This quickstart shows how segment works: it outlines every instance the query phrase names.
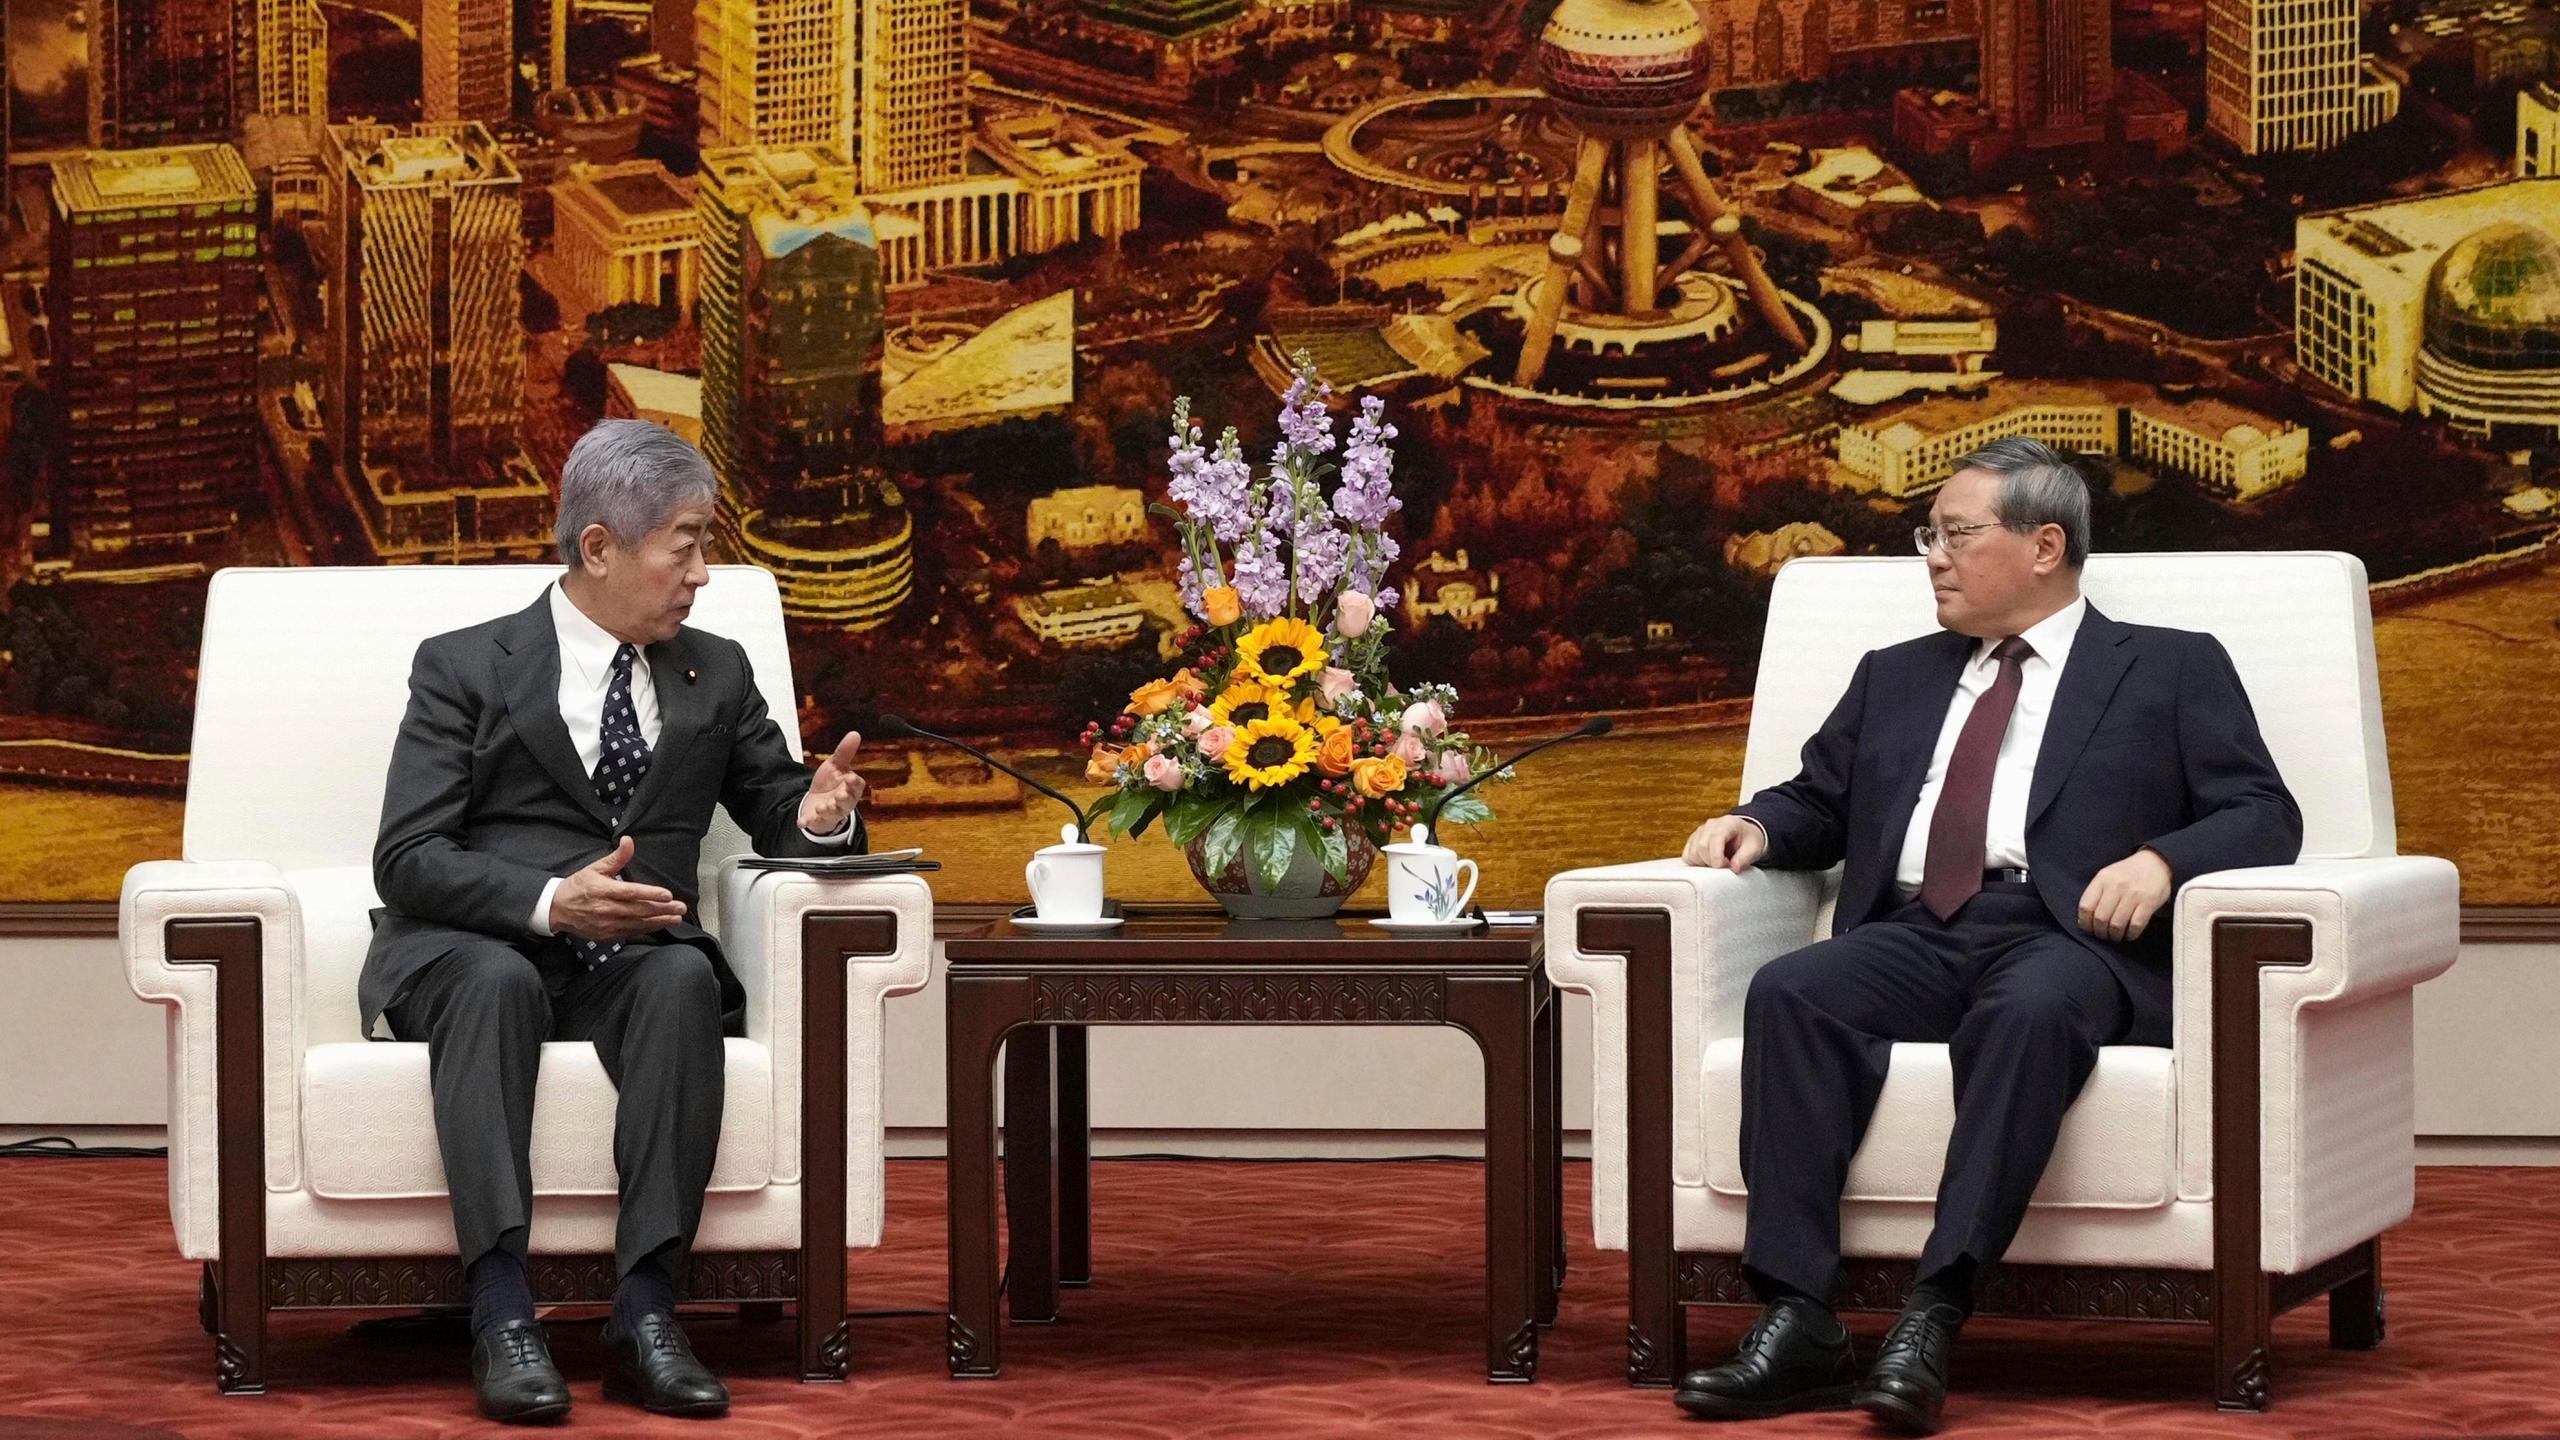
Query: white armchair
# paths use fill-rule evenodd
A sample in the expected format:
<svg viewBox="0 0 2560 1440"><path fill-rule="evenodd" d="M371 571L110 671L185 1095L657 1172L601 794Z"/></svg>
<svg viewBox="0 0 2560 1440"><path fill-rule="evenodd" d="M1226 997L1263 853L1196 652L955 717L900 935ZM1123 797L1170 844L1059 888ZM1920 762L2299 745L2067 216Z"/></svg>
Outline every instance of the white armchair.
<svg viewBox="0 0 2560 1440"><path fill-rule="evenodd" d="M2458 875L2443 859L2397 856L2364 568L2346 554L2096 555L2083 576L2089 598L2114 619L2210 631L2229 649L2306 825L2299 864L2199 876L2179 893L2174 916L2174 1047L2108 1047L2073 1109L2007 1262L1986 1276L1983 1313L2210 1323L2216 1336L2216 1397L2223 1409L2267 1406L2272 1315L2327 1293L2333 1345L2368 1348L2383 1336L2378 1236L2411 1212L2414 1185L2411 987L2448 969L2458 950ZM1594 998L1594 1226L1598 1245L1630 1254L1629 1380L1669 1385L1685 1366L1684 1306L1754 1304L1739 1268L1746 1208L1737 1150L1743 998L1756 968L1827 933L1839 875L1693 869L1674 859L1567 871L1546 887L1547 965L1556 984ZM1919 559L1795 560L1777 577L1765 635L1741 787L1744 796L1786 778L1865 651L1928 631L1934 623ZM1843 1305L1898 1307L1928 1230L1954 1108L1946 1047L1902 1044L1845 1188Z"/></svg>
<svg viewBox="0 0 2560 1440"><path fill-rule="evenodd" d="M132 989L168 1009L170 1208L180 1254L204 1263L201 1309L223 1391L261 1392L268 1310L405 1308L465 1301L421 1044L370 1041L360 1031L355 987L370 936L371 853L412 653L424 637L523 608L558 571L544 566L227 570L213 578L207 605L181 860L138 864L124 881L119 927ZM692 1299L741 1302L766 1317L797 1301L800 1370L809 1381L844 1377L846 1246L877 1246L882 1229L882 1003L927 981L933 898L918 876L842 881L739 869L747 838L721 814L702 846L701 921L719 937L747 994L745 1037L727 1040L725 1116L687 1291ZM532 1285L544 1302L609 1298L615 1230L614 1091L588 1043L546 1043L533 1128ZM771 712L787 726L798 711L775 581L756 567L720 566L697 602L695 622L746 647Z"/></svg>

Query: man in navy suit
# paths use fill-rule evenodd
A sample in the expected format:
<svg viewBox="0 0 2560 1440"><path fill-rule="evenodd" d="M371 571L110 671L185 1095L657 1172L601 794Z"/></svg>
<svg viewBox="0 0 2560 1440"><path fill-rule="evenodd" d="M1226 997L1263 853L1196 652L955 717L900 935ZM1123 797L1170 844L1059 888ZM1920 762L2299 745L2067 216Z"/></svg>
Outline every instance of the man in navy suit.
<svg viewBox="0 0 2560 1440"><path fill-rule="evenodd" d="M700 587L718 487L708 462L677 434L644 420L601 422L574 446L563 468L556 533L564 574L523 612L425 640L414 659L410 700L392 753L373 868L382 901L358 991L366 1030L383 1016L397 1039L427 1043L436 1123L458 1242L473 1294L474 1376L484 1414L513 1423L559 1419L571 1401L536 1321L527 1271L533 1192L529 1147L542 1042L591 1041L618 1094L613 1143L619 1188L615 1310L603 1331L607 1394L664 1414L724 1413L727 1390L693 1355L672 1313L715 1160L724 1098L724 1033L734 1033L744 994L714 939L695 923L697 859L716 802L767 856L863 848L853 734L812 774L765 704L741 645L684 624Z"/></svg>
<svg viewBox="0 0 2560 1440"><path fill-rule="evenodd" d="M2303 835L2299 810L2271 761L2233 664L2211 635L2115 622L2081 598L2078 577L2089 547L2089 483L2059 453L2029 438L2008 438L1961 459L1914 538L1927 558L1941 632L1866 654L1833 713L1804 747L1800 774L1697 828L1683 854L1691 865L1844 871L1832 937L1771 962L1754 976L1745 1005L1740 1158L1748 1195L1744 1266L1765 1306L1732 1361L1684 1376L1676 1403L1707 1418L1750 1418L1851 1405L1900 1430L1931 1433L1944 1409L1948 1355L1973 1303L1976 1275L2006 1252L2053 1149L2061 1122L2107 1044L2168 1045L2171 1034L2171 953L2165 912L2179 886L2205 872L2294 861ZM1839 1267L1841 1189L1878 1100L1895 1042L1949 1045L1957 1110L1918 1284L1863 1379L1830 1302Z"/></svg>

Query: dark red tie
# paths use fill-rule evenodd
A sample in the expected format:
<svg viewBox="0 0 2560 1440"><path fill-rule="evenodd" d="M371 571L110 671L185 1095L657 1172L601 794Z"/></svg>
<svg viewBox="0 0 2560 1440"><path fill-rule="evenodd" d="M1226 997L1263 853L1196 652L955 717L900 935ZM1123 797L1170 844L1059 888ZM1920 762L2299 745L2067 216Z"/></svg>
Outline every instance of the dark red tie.
<svg viewBox="0 0 2560 1440"><path fill-rule="evenodd" d="M1987 850L1987 814L1999 752L2021 684L2022 664L2034 651L2022 638L2004 638L1991 652L2001 665L1997 678L1975 703L1957 738L1930 824L1920 899L1942 922L1949 919L1981 889Z"/></svg>

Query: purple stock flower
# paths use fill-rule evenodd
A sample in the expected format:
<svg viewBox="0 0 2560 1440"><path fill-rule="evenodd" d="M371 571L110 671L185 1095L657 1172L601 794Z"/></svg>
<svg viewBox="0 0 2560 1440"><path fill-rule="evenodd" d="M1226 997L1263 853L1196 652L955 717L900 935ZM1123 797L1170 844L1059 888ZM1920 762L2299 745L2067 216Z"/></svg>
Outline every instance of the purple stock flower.
<svg viewBox="0 0 2560 1440"><path fill-rule="evenodd" d="M1186 610L1206 620L1207 616L1200 577L1190 558L1186 556L1178 564L1177 577L1181 601Z"/></svg>
<svg viewBox="0 0 2560 1440"><path fill-rule="evenodd" d="M1331 387L1315 380L1312 366L1303 364L1284 399L1279 419L1284 441L1274 456L1275 470L1285 464L1289 451L1311 458L1331 452L1336 443L1330 415L1325 403Z"/></svg>
<svg viewBox="0 0 2560 1440"><path fill-rule="evenodd" d="M1302 517L1295 541L1297 581L1296 595L1300 603L1312 606L1331 593L1343 575L1351 544L1351 535L1336 525L1330 513L1319 500L1311 511Z"/></svg>
<svg viewBox="0 0 2560 1440"><path fill-rule="evenodd" d="M1258 546L1250 543L1240 546L1232 558L1232 584L1237 591L1246 615L1257 620L1268 619L1281 613L1287 607L1289 590L1288 564L1278 532L1265 531Z"/></svg>
<svg viewBox="0 0 2560 1440"><path fill-rule="evenodd" d="M1384 403L1380 396L1363 396L1359 413L1352 421L1341 464L1341 483L1332 501L1334 510L1346 520L1364 529L1376 529L1401 508L1401 501L1391 493L1392 454L1387 444L1398 434L1395 427L1382 423Z"/></svg>

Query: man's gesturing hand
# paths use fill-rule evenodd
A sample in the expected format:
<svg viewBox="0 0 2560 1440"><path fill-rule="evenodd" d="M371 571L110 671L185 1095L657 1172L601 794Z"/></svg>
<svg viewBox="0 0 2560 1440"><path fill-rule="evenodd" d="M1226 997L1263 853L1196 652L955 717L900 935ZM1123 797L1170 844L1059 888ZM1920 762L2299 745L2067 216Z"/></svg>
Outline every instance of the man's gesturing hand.
<svg viewBox="0 0 2560 1440"><path fill-rule="evenodd" d="M2079 902L2078 921L2087 934L2115 942L2139 938L2155 914L2169 900L2174 888L2172 872L2166 860L2146 847L2100 871L2093 878Z"/></svg>
<svg viewBox="0 0 2560 1440"><path fill-rule="evenodd" d="M626 834L612 853L565 877L554 892L548 919L553 932L592 941L629 940L683 920L686 907L664 888L622 881L618 876L635 855L633 841Z"/></svg>
<svg viewBox="0 0 2560 1440"><path fill-rule="evenodd" d="M867 793L867 784L853 767L862 740L858 732L848 732L827 760L820 765L801 804L798 824L810 835L827 836L844 826Z"/></svg>
<svg viewBox="0 0 2560 1440"><path fill-rule="evenodd" d="M1688 865L1728 869L1738 873L1749 870L1766 852L1766 836L1759 825L1739 815L1723 815L1698 826L1686 843L1682 857Z"/></svg>

